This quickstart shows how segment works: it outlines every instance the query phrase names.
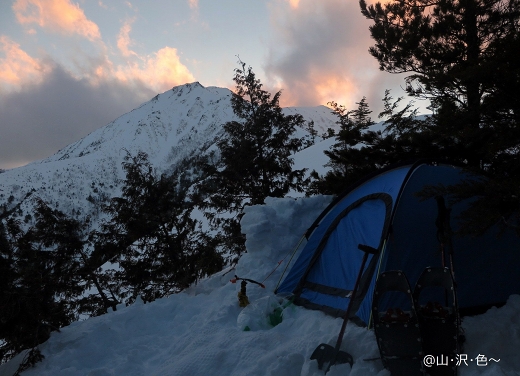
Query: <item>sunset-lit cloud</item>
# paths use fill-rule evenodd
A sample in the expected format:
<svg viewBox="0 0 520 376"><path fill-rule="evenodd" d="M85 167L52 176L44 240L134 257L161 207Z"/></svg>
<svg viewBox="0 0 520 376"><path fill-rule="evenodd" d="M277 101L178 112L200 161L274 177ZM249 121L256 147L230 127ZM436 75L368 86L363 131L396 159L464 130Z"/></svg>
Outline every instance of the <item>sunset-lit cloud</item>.
<svg viewBox="0 0 520 376"><path fill-rule="evenodd" d="M101 37L99 29L97 25L86 17L83 11L77 4L73 4L70 0L16 0L13 5L12 8L19 23L23 25L27 25L36 24L43 28L64 34L78 34L90 40L97 40Z"/></svg>
<svg viewBox="0 0 520 376"><path fill-rule="evenodd" d="M351 105L352 97L353 97L352 93L357 93L355 85L352 81L345 77L339 77L334 75L326 76L320 75L318 79L313 84L313 86L321 103L329 103L331 99L339 103L347 103Z"/></svg>
<svg viewBox="0 0 520 376"><path fill-rule="evenodd" d="M264 68L270 85L283 89L281 100L282 105L312 106L334 101L351 109L364 95L368 100L369 104L377 109L386 88L392 88L394 76L389 79L380 77L389 73L379 72L377 62L367 51L372 42L368 28L371 23L362 16L357 1L331 0L325 1L303 0L295 1L283 0L273 0L271 10L271 20L273 33L268 55Z"/></svg>
<svg viewBox="0 0 520 376"><path fill-rule="evenodd" d="M122 85L133 86L138 85L146 87L153 91L158 92L169 89L173 86L196 80L188 68L180 61L177 48L163 47L154 53L141 56L131 48L134 43L130 36L135 18L126 20L120 29L117 38L117 53L110 53L103 42L97 25L88 19L78 5L74 4L69 0L17 0L13 5L13 10L19 22L24 25L36 24L49 30L70 34L77 33L86 37L90 40L99 42L97 52L97 56L90 56L82 60L83 64L72 69L69 73L78 79L86 79L93 85L99 85L104 82L119 81ZM45 66L37 59L33 58L23 51L19 45L6 37L2 37L0 44L4 57L0 56L0 77L3 85L18 86L25 82L40 82ZM197 1L190 0L190 7L198 7ZM127 6L132 6L131 2L126 2ZM100 6L105 5L99 1Z"/></svg>
<svg viewBox="0 0 520 376"><path fill-rule="evenodd" d="M281 106L313 106L335 101L351 109L364 95L375 114L385 88L396 89L391 95L398 98L402 77L379 71L377 62L367 51L373 43L368 28L372 22L362 17L357 0L265 0L244 2L239 8L232 2L202 2L198 0L167 1L125 0L118 1L96 0L9 0L0 10L4 16L0 38L0 133L0 163L17 160L33 160L60 148L98 127L160 93L188 82L199 81L204 85L234 88L232 77L238 55L250 64L266 89L272 92L282 90ZM42 133L32 145L19 144L36 132L46 132L48 146L44 154L25 155L34 149L43 150L42 141L46 136ZM366 0L370 4L378 0Z"/></svg>
<svg viewBox="0 0 520 376"><path fill-rule="evenodd" d="M291 8L295 9L298 8L300 1L301 0L288 0L291 7Z"/></svg>
<svg viewBox="0 0 520 376"><path fill-rule="evenodd" d="M193 23L193 21L200 23L201 26L205 28L208 26L206 23L200 21L199 16L199 0L188 0L188 4L191 11L190 19Z"/></svg>
<svg viewBox="0 0 520 376"><path fill-rule="evenodd" d="M318 69L311 69L312 71L307 73L304 79L289 79L283 80L278 78L278 82L274 84L270 83L271 91L282 90L281 103L283 107L295 106L318 105L318 104L327 105L331 100L350 108L357 100L360 93L359 89L354 81L347 76L333 73L328 74Z"/></svg>
<svg viewBox="0 0 520 376"><path fill-rule="evenodd" d="M116 78L122 82L130 83L135 82L141 82L151 89L157 92L161 92L170 89L174 86L194 81L195 79L188 69L180 60L176 48L164 47L152 55L144 58L144 62L138 62L130 63L125 66L117 66L114 73Z"/></svg>
<svg viewBox="0 0 520 376"><path fill-rule="evenodd" d="M123 56L127 57L134 56L138 55L133 51L128 47L132 44L132 40L131 40L129 35L131 30L131 26L134 21L133 19L131 20L127 20L121 28L117 40L117 45L119 49Z"/></svg>
<svg viewBox="0 0 520 376"><path fill-rule="evenodd" d="M24 83L36 83L41 81L44 74L50 70L50 67L43 63L39 60L32 57L21 49L20 45L5 36L0 36L0 91L9 91L13 89L19 89Z"/></svg>

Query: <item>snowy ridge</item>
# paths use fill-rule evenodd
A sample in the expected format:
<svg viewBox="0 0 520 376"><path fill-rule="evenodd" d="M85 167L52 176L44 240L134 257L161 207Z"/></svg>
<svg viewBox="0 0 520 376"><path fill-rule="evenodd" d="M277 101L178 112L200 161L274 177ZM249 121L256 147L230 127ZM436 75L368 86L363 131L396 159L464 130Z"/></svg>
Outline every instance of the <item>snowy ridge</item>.
<svg viewBox="0 0 520 376"><path fill-rule="evenodd" d="M228 121L237 120L233 112L230 101L232 93L229 89L214 87L205 88L200 83L196 82L175 87L155 97L137 108L62 149L48 158L0 174L0 203L13 195L13 202L19 202L28 191L35 190L33 197L39 197L64 212L77 218L90 217L95 224L99 215L99 207L98 203L119 194L119 180L124 178L121 162L128 153L134 156L140 151L147 153L151 164L160 172L166 171L178 163L184 158L199 154L210 148L222 134L222 125ZM314 120L316 129L325 131L328 127L335 127L335 118L327 107L319 106L311 108L288 108L283 111L289 114L300 112L309 120ZM21 208L24 213L32 212L33 201L27 200ZM299 129L297 133L298 138L308 135L307 131Z"/></svg>
<svg viewBox="0 0 520 376"><path fill-rule="evenodd" d="M321 105L322 106L310 107L287 107L283 109L284 114L289 115L301 114L306 120L310 121L314 121L314 126L319 135L326 133L327 129L330 128L337 130L339 128L336 124L338 118L334 115L332 113L331 109L325 106Z"/></svg>
<svg viewBox="0 0 520 376"><path fill-rule="evenodd" d="M85 137L61 150L53 156L43 161L44 163L87 155L92 153L124 148L132 154L143 151L149 155L151 160L158 162L163 162L165 157L175 148L183 148L185 157L213 137L223 123L235 119L230 104L231 91L225 89L217 90L205 89L199 82L176 87L169 91L158 95L148 102Z"/></svg>
<svg viewBox="0 0 520 376"><path fill-rule="evenodd" d="M317 311L312 311L291 305L283 310L283 322L273 328L268 323L267 314L281 303L272 293L288 258L266 282L266 289L248 283L248 294L251 305L245 308L239 308L237 296L240 286L229 281L235 275L262 281L295 246L306 229L330 201L330 197L318 197L291 199L268 199L265 205L248 207L242 221L242 230L246 234L248 252L240 260L235 270L219 272L182 293L147 304L140 302L128 307L119 307L118 311L72 324L59 332L53 332L49 340L40 347L46 358L33 369L24 372L22 376L115 376L167 375L186 376L200 375L301 376L323 376L323 371L318 370L316 361L310 361L311 352L322 342L334 345L341 325L341 319L333 319ZM461 365L458 373L462 376L485 375L506 376L518 375L520 368L520 296L511 296L506 306L492 309L483 315L463 319L463 326L467 340L464 348L468 365ZM348 375L353 376L390 376L378 360L365 360L377 358L379 354L373 332L349 323L341 348L352 354L355 362L352 369L347 365L336 365L328 372L330 376ZM0 367L0 376L7 376L16 364L15 360ZM479 354L499 361L488 361L487 366L477 366L475 359ZM250 327L250 331L243 330L246 324Z"/></svg>

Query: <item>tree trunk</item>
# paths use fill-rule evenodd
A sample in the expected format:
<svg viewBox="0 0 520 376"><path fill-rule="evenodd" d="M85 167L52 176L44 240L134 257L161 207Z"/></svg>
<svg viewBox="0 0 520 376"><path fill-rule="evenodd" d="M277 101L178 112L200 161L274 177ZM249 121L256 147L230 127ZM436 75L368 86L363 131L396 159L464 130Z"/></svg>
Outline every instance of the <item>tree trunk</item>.
<svg viewBox="0 0 520 376"><path fill-rule="evenodd" d="M461 3L463 10L463 22L466 33L466 76L463 83L466 91L467 110L466 121L464 125L464 138L470 142L465 145L469 148L468 152L468 163L477 168L481 163L481 158L479 151L482 140L479 139L479 132L481 109L481 98L479 72L481 48L480 42L478 34L477 15L478 0L463 0Z"/></svg>

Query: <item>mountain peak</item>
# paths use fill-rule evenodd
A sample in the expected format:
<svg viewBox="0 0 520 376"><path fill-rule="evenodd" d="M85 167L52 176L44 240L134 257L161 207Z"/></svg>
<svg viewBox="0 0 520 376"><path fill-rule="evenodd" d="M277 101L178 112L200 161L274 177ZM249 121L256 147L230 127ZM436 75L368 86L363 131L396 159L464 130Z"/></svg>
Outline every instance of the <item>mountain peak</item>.
<svg viewBox="0 0 520 376"><path fill-rule="evenodd" d="M91 202L93 198L101 202L103 198L112 197L117 194L124 175L122 163L128 154L135 156L140 152L145 152L153 166L160 172L170 170L187 158L204 152L212 147L223 131L222 125L237 119L231 106L232 90L213 86L204 87L198 81L177 86L158 95L142 105L62 149L48 158L0 174L0 196L8 197L12 195L15 201L21 201L27 192L34 189L37 196L68 214L81 212L77 216L96 218L99 214L98 205ZM328 108L301 109L306 120L313 120L319 132L335 125ZM28 200L22 209L28 212L32 212L31 204ZM297 111L293 109L286 112L291 113ZM305 131L301 130L303 136Z"/></svg>
<svg viewBox="0 0 520 376"><path fill-rule="evenodd" d="M182 85L176 86L171 89L173 93L184 94L188 93L194 90L198 90L206 88L197 81L194 82L188 83Z"/></svg>

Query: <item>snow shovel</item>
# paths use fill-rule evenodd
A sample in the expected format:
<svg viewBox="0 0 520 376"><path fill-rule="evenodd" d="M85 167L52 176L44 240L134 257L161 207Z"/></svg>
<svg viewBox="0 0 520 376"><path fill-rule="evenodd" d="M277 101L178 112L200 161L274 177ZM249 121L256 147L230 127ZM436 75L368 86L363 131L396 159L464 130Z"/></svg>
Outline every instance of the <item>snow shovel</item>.
<svg viewBox="0 0 520 376"><path fill-rule="evenodd" d="M328 344L322 343L315 349L310 358L312 360L317 359L320 371L326 363L328 363L325 374L329 371L331 366L337 363L342 364L349 363L352 368L353 362L353 357L348 353L344 351L340 351L340 348L352 306L352 303L355 299L360 280L369 254L375 254L378 250L366 245L359 244L358 248L364 252L364 254L359 272L353 289L351 293L350 298L339 335L335 347Z"/></svg>

